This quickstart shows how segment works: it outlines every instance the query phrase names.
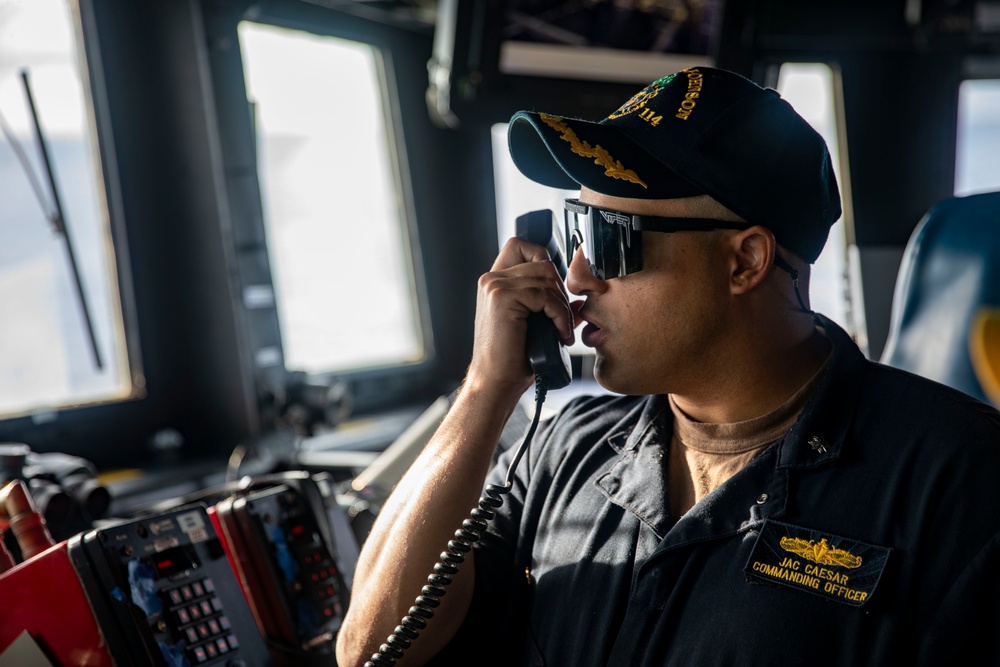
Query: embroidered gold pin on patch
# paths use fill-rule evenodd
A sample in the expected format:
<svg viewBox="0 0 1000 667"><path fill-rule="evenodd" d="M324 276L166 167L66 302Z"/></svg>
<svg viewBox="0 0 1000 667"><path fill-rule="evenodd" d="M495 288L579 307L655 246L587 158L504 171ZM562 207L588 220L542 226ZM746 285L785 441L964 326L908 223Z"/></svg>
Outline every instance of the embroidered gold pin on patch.
<svg viewBox="0 0 1000 667"><path fill-rule="evenodd" d="M780 541L781 548L787 551L798 555L812 562L822 565L835 565L852 569L860 567L863 558L854 555L845 550L831 547L827 544L826 538L821 538L819 542L791 537L782 537Z"/></svg>
<svg viewBox="0 0 1000 667"><path fill-rule="evenodd" d="M633 170L625 168L620 161L616 160L603 148L599 145L593 147L587 142L580 139L571 128L566 125L562 118L545 114L540 114L541 120L560 133L560 138L570 144L573 153L586 158L594 158L594 163L604 167L606 176L631 182L640 185L644 188L648 188L647 184L641 180Z"/></svg>
<svg viewBox="0 0 1000 667"><path fill-rule="evenodd" d="M806 528L769 520L765 521L744 570L750 578L778 584L812 593L851 606L861 606L867 603L874 592L889 556L890 549Z"/></svg>

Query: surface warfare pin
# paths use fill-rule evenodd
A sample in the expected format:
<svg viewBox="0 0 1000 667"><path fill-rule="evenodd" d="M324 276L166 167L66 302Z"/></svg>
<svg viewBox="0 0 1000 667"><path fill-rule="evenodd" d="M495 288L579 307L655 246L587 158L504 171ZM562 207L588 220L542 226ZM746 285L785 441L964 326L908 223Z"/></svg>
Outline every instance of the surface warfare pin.
<svg viewBox="0 0 1000 667"><path fill-rule="evenodd" d="M883 571L890 552L889 548L867 544L854 540L798 526L767 520L761 530L744 570L750 577L806 591L851 606L862 606L870 600Z"/></svg>

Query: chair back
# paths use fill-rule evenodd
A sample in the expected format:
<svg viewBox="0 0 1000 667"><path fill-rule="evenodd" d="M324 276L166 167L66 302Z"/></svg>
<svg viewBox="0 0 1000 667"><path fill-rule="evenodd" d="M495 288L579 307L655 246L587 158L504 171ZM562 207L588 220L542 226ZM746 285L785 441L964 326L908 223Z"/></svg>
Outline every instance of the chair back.
<svg viewBox="0 0 1000 667"><path fill-rule="evenodd" d="M889 335L881 361L953 387L984 401L999 405L998 382L992 372L1000 367L1000 338L996 333L1000 315L1000 191L947 199L934 206L916 227L904 253L895 289Z"/></svg>

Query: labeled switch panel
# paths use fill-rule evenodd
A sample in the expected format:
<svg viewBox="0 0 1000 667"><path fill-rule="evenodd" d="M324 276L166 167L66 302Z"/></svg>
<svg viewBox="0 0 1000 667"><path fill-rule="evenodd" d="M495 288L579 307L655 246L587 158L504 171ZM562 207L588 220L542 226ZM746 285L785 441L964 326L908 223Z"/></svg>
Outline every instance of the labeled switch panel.
<svg viewBox="0 0 1000 667"><path fill-rule="evenodd" d="M231 498L216 506L216 515L222 527L221 531L244 585L254 614L265 637L273 644L283 646L285 655L298 655L298 665L306 658L332 654L336 635L348 602L348 591L336 557L336 550L319 492L310 480L304 479L279 485Z"/></svg>
<svg viewBox="0 0 1000 667"><path fill-rule="evenodd" d="M207 665L246 667L271 665L266 648L223 547L203 506L194 506L87 532L70 540L68 551L116 665L144 664L168 667Z"/></svg>

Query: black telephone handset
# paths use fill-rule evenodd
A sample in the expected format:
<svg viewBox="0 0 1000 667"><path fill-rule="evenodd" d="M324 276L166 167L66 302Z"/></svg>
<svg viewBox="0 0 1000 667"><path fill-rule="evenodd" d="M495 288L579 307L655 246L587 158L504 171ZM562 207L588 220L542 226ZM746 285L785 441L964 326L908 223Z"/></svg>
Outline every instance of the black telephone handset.
<svg viewBox="0 0 1000 667"><path fill-rule="evenodd" d="M527 342L527 353L530 365L537 378L541 379L547 389L560 389L570 384L572 377L570 357L566 348L561 342L556 328L551 319L541 312L530 314L528 319ZM516 237L545 247L561 278L565 281L567 269L559 244L558 234L553 227L553 213L549 210L536 210L519 216L516 220Z"/></svg>

